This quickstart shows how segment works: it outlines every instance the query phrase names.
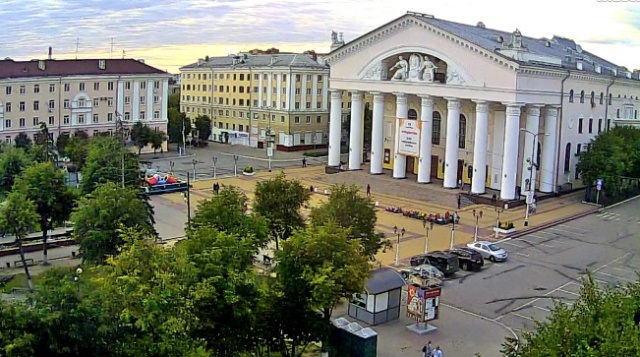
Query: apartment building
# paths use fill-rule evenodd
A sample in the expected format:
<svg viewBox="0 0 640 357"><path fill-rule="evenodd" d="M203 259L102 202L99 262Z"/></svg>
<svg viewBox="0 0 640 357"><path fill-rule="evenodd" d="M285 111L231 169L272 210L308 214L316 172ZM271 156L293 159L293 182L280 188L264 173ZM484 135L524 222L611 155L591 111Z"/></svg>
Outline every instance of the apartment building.
<svg viewBox="0 0 640 357"><path fill-rule="evenodd" d="M168 83L171 75L137 60L131 59L36 60L28 61L6 60L0 60L0 140L10 144L18 134L23 132L31 137L38 132L41 123L47 123L54 141L61 135L69 135L76 131L83 131L90 135L95 135L101 132L114 132L116 128L116 120L119 115L126 128L139 121L158 131L167 132Z"/></svg>
<svg viewBox="0 0 640 357"><path fill-rule="evenodd" d="M200 115L207 115L212 118L213 128L211 140L219 142L257 147L264 147L269 131L274 139L277 150L290 151L327 147L328 120L329 106L328 85L329 67L318 63L312 54L273 53L269 54L244 54L219 57L208 57L181 68L181 109L191 120Z"/></svg>

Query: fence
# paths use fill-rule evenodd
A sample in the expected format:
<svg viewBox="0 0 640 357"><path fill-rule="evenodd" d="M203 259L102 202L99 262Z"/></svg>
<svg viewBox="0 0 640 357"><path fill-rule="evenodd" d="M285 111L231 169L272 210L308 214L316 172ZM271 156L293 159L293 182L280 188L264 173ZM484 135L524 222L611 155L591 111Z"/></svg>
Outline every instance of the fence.
<svg viewBox="0 0 640 357"><path fill-rule="evenodd" d="M605 207L622 201L640 195L640 179L636 178L621 177L620 182L619 189L607 189L606 182L599 192L598 191L596 185L587 186L585 192L585 196L584 200L587 202L599 204L605 206Z"/></svg>

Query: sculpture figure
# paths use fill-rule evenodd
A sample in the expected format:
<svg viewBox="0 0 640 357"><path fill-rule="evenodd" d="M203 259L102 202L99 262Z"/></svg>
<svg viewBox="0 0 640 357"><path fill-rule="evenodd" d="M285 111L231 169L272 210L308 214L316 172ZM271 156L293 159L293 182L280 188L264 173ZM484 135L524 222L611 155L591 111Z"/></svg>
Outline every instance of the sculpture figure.
<svg viewBox="0 0 640 357"><path fill-rule="evenodd" d="M435 69L438 67L425 56L424 60L423 60L421 68L423 71L422 76L422 80L426 82L433 82L435 79Z"/></svg>
<svg viewBox="0 0 640 357"><path fill-rule="evenodd" d="M407 79L408 75L409 67L409 63L405 60L404 60L402 56L398 56L399 60L398 61L391 69L392 70L397 68L398 69L395 73L392 78L392 80L403 81Z"/></svg>
<svg viewBox="0 0 640 357"><path fill-rule="evenodd" d="M417 54L412 54L409 59L410 67L409 71L408 78L411 81L416 81L420 79L421 74L422 62L423 60L421 55Z"/></svg>
<svg viewBox="0 0 640 357"><path fill-rule="evenodd" d="M331 34L332 44L334 44L338 43L338 34L334 31L333 30Z"/></svg>

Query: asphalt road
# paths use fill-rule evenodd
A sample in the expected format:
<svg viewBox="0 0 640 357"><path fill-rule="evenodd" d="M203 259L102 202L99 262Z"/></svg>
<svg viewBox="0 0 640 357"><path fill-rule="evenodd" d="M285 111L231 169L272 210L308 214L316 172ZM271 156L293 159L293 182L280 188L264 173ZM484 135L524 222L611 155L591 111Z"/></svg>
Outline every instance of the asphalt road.
<svg viewBox="0 0 640 357"><path fill-rule="evenodd" d="M446 283L443 291L442 302L489 319L498 324L503 324L520 334L521 329L530 329L535 327L534 321L543 321L549 316L555 302L571 304L578 298L582 280L589 271L599 285L612 287L638 280L636 272L640 270L640 206L637 199L608 210L515 239L504 241L500 244L509 254L509 261L502 263L488 264L480 273L462 273Z"/></svg>

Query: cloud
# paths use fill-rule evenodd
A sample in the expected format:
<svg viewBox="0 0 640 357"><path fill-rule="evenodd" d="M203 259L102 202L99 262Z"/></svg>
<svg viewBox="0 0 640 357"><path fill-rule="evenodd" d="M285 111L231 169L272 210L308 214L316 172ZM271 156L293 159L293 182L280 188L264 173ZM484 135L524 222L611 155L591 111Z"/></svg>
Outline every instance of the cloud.
<svg viewBox="0 0 640 357"><path fill-rule="evenodd" d="M175 71L179 66L190 63L205 55L219 55L259 47L277 47L282 50L295 48L300 50L313 49L320 52L328 51L330 31L344 32L345 40L353 39L409 11L433 13L437 17L465 23L485 22L488 27L511 31L517 27L526 35L537 37L559 35L573 38L577 41L595 44L599 48L610 45L619 50L621 45L638 45L640 37L640 9L593 0L593 5L584 6L584 0L538 0L537 6L527 6L527 11L523 11L523 5L504 0L486 0L481 2L468 0L450 0L446 2L431 0L396 0L391 3L387 0L0 0L0 58L9 57L23 59L44 57L49 46L53 46L55 57L59 58L76 56L76 43L79 57L111 56L111 41L113 37L115 57L119 57L124 49L129 56L145 57L150 64ZM629 56L632 51L626 56L617 56L627 61L621 65L640 67L638 63L632 64L636 56Z"/></svg>

